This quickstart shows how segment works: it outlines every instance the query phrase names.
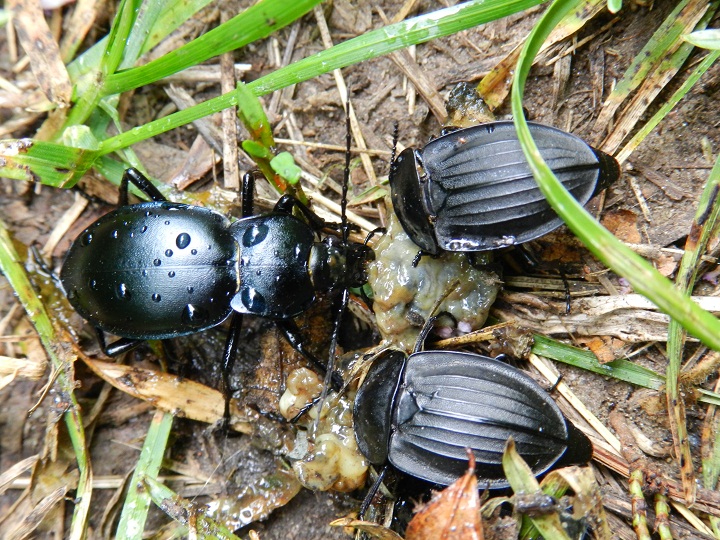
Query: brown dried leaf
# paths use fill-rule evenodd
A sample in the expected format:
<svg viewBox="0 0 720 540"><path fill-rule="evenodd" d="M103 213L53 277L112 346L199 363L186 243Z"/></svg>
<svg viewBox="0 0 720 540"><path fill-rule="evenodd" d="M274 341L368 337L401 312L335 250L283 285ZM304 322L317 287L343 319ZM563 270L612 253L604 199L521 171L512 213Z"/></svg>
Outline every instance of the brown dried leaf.
<svg viewBox="0 0 720 540"><path fill-rule="evenodd" d="M676 261L674 257L664 254L660 254L657 259L656 264L656 269L663 275L667 277L671 276L676 270L678 266L678 261Z"/></svg>
<svg viewBox="0 0 720 540"><path fill-rule="evenodd" d="M632 212L628 210L620 210L609 212L605 214L602 220L602 224L617 237L623 241L629 243L640 243L642 239L637 226L637 216Z"/></svg>
<svg viewBox="0 0 720 540"><path fill-rule="evenodd" d="M13 17L18 36L22 46L29 58L32 70L40 86L50 101L59 107L67 107L71 99L72 93L72 85L66 69L61 57L59 48L45 19L39 3L32 0L15 0L7 5L12 8Z"/></svg>
<svg viewBox="0 0 720 540"><path fill-rule="evenodd" d="M621 340L608 336L594 336L596 337L584 338L580 337L577 339L578 343L583 344L589 348L596 356L599 362L603 364L611 362L625 355L626 351L626 344Z"/></svg>
<svg viewBox="0 0 720 540"><path fill-rule="evenodd" d="M475 459L473 454L469 452L470 463L467 473L450 486L440 492L434 493L432 500L421 508L415 515L408 525L406 532L406 540L484 540L482 523L480 519L480 502L475 473Z"/></svg>
<svg viewBox="0 0 720 540"><path fill-rule="evenodd" d="M172 414L212 424L223 417L224 399L220 392L196 382L165 373L142 368L122 365L83 358L88 367L97 375L116 388L130 395L151 403L159 409ZM231 402L231 429L245 433L252 433L252 423L241 414L234 402Z"/></svg>

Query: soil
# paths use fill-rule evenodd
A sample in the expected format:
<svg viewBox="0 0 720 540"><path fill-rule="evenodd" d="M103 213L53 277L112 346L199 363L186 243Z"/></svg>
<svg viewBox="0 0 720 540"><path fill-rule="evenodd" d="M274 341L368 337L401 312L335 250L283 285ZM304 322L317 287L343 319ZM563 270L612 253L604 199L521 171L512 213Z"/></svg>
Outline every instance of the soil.
<svg viewBox="0 0 720 540"><path fill-rule="evenodd" d="M627 243L682 247L711 165L702 151L706 144L716 152L720 145L717 98L720 66L715 65L623 165L624 176L593 207ZM618 18L602 12L563 45L582 43L569 57L569 73L560 94L553 89L562 78L554 65L537 65L528 80L525 105L529 119L566 129L597 145L614 127L594 125L604 99L675 3L657 0L652 7L629 4ZM394 122L398 122L399 145L420 147L442 128L420 96L411 108L407 99L410 87L396 63L386 56L342 69L367 147L382 152L371 159L377 177L387 176ZM214 479L205 489L170 483L180 494L204 502L218 494L229 494L274 472L283 459L261 438L245 436L222 437L196 421L177 419L168 460ZM517 45L541 12L531 11L416 47L414 60L442 98L460 81L478 81ZM277 138L345 145L344 115L333 74L327 74L282 91L277 102L269 95L263 99ZM116 390L111 392L92 434L91 452L95 478L123 478L130 473L153 413L152 407ZM49 374L36 381L18 380L0 391L0 472L41 451L48 419L57 417L57 403L46 396L28 418L27 411L37 404ZM297 538L347 538L343 530L327 524L358 509L364 490L347 494L303 491L268 518L251 526L263 540ZM51 230L75 199L73 192L0 179L0 213L24 257L28 245L44 245ZM610 411L619 409L655 443L671 441L664 414L649 415L638 405L646 402L630 385L560 365L565 382L607 426ZM601 267L563 228L530 246L540 265L540 272L557 278L561 270L575 283ZM217 357L224 343L224 327L181 341L178 355L170 354L170 370L212 386L218 385ZM383 24L379 9L392 18L402 5L398 2L358 3L336 0L327 20L335 44ZM178 171L198 134L196 127L186 125L136 149L150 173L170 183L170 171ZM283 55L293 27L235 53L234 62L251 64L244 80L251 81L277 68L269 53L275 46ZM125 123L131 127L156 117L170 102L162 86L138 90L127 101ZM255 371L262 336L273 331L271 323L247 317L236 377ZM329 171L338 184L342 178L343 153L297 145L280 145L318 171ZM0 277L0 302L3 333L18 335L28 331L10 288ZM308 57L323 49L312 14L295 24L298 34L291 60ZM664 374L664 343L622 342L623 352L637 351L632 361ZM98 536L113 514L117 488L94 490L90 524ZM77 362L78 398L88 411L104 391L104 384ZM112 207L94 201L53 253L51 265L57 271L70 241L79 230ZM616 477L599 464L596 473L607 499L627 501ZM702 407L688 403L694 459L699 463L699 422L705 414ZM613 529L620 538L631 537L628 507L612 506ZM40 354L36 339L15 343L1 343L2 354L9 356ZM219 84L180 83L198 102L219 94ZM508 285L500 297L498 313L515 313L523 301L513 294L521 291ZM82 334L80 345L90 353L97 350L78 317L60 309L61 317ZM191 190L216 192L223 179L221 166L203 175L207 182ZM153 351L142 347L125 361L158 369ZM352 192L359 195L370 183L360 166L352 171ZM0 497L0 516L4 516L21 492L16 486ZM673 460L659 459L656 466L669 478L679 477ZM62 530L62 517L36 530L37 538ZM157 529L168 520L159 510L153 513L147 530ZM12 79L8 55L1 54L0 74ZM115 195L96 192L97 179L82 184L95 194L113 202ZM419 0L413 14L438 9L433 2ZM379 211L373 206L357 211L379 224ZM680 84L672 81L656 100L661 104ZM627 284L612 274L605 275L616 288L627 293ZM562 309L563 294L548 299L548 309ZM676 538L698 536L674 522ZM692 69L701 55L695 52L686 63L682 74ZM706 281L702 295L717 295L717 286ZM226 1L220 7L236 14L242 7ZM205 22L218 17L217 7L204 11ZM495 112L500 118L509 113L507 101ZM33 136L32 130L13 131L12 137ZM65 519L72 514L72 503L64 504ZM38 273L33 275L39 286L48 281ZM1 36L0 47L7 51L6 35ZM554 337L572 340L574 336L558 333ZM643 199L644 211L630 182ZM690 343L688 357L699 347ZM272 436L283 437L284 425ZM54 307L59 301L53 297L46 299ZM338 199L331 189L325 195ZM509 267L506 276L518 273ZM652 105L645 119L657 109Z"/></svg>

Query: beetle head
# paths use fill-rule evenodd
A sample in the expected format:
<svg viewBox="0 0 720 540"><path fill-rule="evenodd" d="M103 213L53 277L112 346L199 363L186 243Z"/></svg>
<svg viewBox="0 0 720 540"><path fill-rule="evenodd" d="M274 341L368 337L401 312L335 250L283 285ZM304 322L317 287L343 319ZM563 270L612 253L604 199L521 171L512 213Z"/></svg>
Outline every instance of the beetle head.
<svg viewBox="0 0 720 540"><path fill-rule="evenodd" d="M367 264L375 258L373 250L364 244L350 242L346 244L340 239L334 236L327 236L322 243L315 243L311 252L309 264L312 282L316 290L328 290L339 288L362 287L367 281Z"/></svg>

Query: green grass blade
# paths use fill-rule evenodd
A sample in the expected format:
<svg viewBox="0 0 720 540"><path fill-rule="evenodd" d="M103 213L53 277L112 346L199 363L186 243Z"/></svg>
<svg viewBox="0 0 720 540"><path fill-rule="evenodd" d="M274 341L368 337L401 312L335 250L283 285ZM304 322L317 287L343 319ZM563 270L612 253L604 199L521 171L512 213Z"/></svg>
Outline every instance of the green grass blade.
<svg viewBox="0 0 720 540"><path fill-rule="evenodd" d="M683 352L686 338L682 328L676 320L671 319L669 323L667 349L668 366L666 372L666 391L669 419L686 500L687 504L691 505L695 498L695 485L691 451L688 438L685 408L685 400L681 395L679 386ZM720 157L710 173L709 179L701 196L696 213L676 277L676 286L681 293L689 297L696 280L700 258L705 252L711 237L717 234L716 226L720 212L720 201L718 197L720 186Z"/></svg>
<svg viewBox="0 0 720 540"><path fill-rule="evenodd" d="M517 451L514 440L511 436L506 443L502 459L503 470L514 493L519 494L529 494L540 492L540 485L529 467ZM534 526L546 540L570 540L562 525L557 512L551 512L547 514L529 517Z"/></svg>
<svg viewBox="0 0 720 540"><path fill-rule="evenodd" d="M156 1L142 3L138 16L129 36L124 56L118 68L125 69L133 67L138 58L150 50L192 16L213 0L165 0L161 2ZM94 69L98 68L106 47L107 36L91 47L67 66L68 73L72 81L77 81L84 75Z"/></svg>
<svg viewBox="0 0 720 540"><path fill-rule="evenodd" d="M8 140L0 142L0 176L27 181L36 181L49 186L64 188L72 187L92 164L99 154L98 150L92 150L65 146L60 144L24 139L19 140Z"/></svg>
<svg viewBox="0 0 720 540"><path fill-rule="evenodd" d="M232 540L241 540L226 527L205 515L200 507L183 498L162 484L150 477L144 477L142 481L154 503L171 517L180 523L187 525L192 523L196 538L199 531L204 539L218 538Z"/></svg>
<svg viewBox="0 0 720 540"><path fill-rule="evenodd" d="M149 478L156 479L162 464L173 421L173 415L156 411L144 442L139 459L129 486L116 533L118 538L141 540L143 536L148 511L152 502L149 492L144 488L142 480Z"/></svg>
<svg viewBox="0 0 720 540"><path fill-rule="evenodd" d="M59 392L68 403L68 407L63 416L73 448L77 463L79 474L76 495L77 503L74 509L68 537L73 540L80 540L85 538L92 494L92 471L80 408L74 393L75 389L72 372L73 360L65 349L55 347L57 339L52 323L43 303L34 289L27 275L21 258L15 249L6 225L0 220L0 271L8 281L34 327L57 375L56 380Z"/></svg>
<svg viewBox="0 0 720 540"><path fill-rule="evenodd" d="M663 22L640 52L634 59L603 105L603 109L596 121L596 125L608 125L617 109L634 90L643 83L648 75L664 57L681 43L681 37L685 30L685 26L679 16L691 0L681 0Z"/></svg>
<svg viewBox="0 0 720 540"><path fill-rule="evenodd" d="M677 320L693 335L713 349L720 350L720 321L677 291L673 285L648 263L620 242L594 219L563 187L542 158L530 134L522 109L522 97L527 76L534 56L551 30L573 6L576 2L558 1L551 5L531 33L520 55L512 92L512 108L519 139L526 157L541 190L555 211L596 257L614 271L628 280L636 291L644 295L664 312Z"/></svg>
<svg viewBox="0 0 720 540"><path fill-rule="evenodd" d="M616 156L619 162L624 162L628 157L677 104L694 86L700 78L717 60L720 56L720 50L716 50L709 54L702 60L674 94L668 99L663 104L647 123L641 128L638 131L626 145L620 150Z"/></svg>
<svg viewBox="0 0 720 540"><path fill-rule="evenodd" d="M475 0L427 14L364 34L280 69L247 85L257 97L285 87L366 59L374 58L408 46L477 26L537 5L541 0ZM110 153L230 107L238 105L238 94L234 91L136 128L101 142L101 154Z"/></svg>
<svg viewBox="0 0 720 540"><path fill-rule="evenodd" d="M623 359L619 359L612 362L601 364L592 352L580 349L557 341L551 338L537 334L535 334L532 352L538 355L558 361L605 376L610 377L639 386L656 390L660 389L664 383L664 378L653 371Z"/></svg>
<svg viewBox="0 0 720 540"><path fill-rule="evenodd" d="M285 0L262 0L233 18L187 44L145 65L112 74L107 80L103 90L105 95L120 93L148 84L219 55L244 46L254 41L266 37L275 31L293 22L311 10L321 0L298 0L289 3Z"/></svg>
<svg viewBox="0 0 720 540"><path fill-rule="evenodd" d="M287 66L248 84L257 95L264 95L273 91L304 81L321 74L393 52L399 49L449 35L482 24L508 16L542 3L541 0L475 0L440 10L369 32Z"/></svg>

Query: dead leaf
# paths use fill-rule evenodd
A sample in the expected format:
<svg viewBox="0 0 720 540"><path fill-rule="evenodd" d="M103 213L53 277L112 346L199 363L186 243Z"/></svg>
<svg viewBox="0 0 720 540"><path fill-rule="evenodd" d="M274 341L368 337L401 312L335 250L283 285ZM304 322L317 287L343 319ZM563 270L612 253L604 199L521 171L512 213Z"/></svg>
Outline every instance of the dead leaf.
<svg viewBox="0 0 720 540"><path fill-rule="evenodd" d="M15 0L7 5L12 9L13 17L18 36L22 46L30 60L30 65L39 85L50 101L60 108L68 107L72 96L72 85L67 71L61 57L59 48L45 19L42 10L38 2L25 0Z"/></svg>
<svg viewBox="0 0 720 540"><path fill-rule="evenodd" d="M637 226L637 216L632 212L628 210L616 210L618 211L609 212L605 214L602 220L602 224L612 233L624 242L637 244L641 242L642 238Z"/></svg>
<svg viewBox="0 0 720 540"><path fill-rule="evenodd" d="M676 270L678 266L678 261L676 261L674 257L664 254L660 254L656 261L656 269L663 275L667 277L671 276Z"/></svg>
<svg viewBox="0 0 720 540"><path fill-rule="evenodd" d="M142 368L111 363L94 360L81 356L90 369L97 375L116 388L128 394L153 404L156 408L172 414L212 424L222 418L224 409L224 400L222 393L196 382L165 373ZM241 414L234 402L231 402L231 429L245 433L252 433L252 422Z"/></svg>
<svg viewBox="0 0 720 540"><path fill-rule="evenodd" d="M580 337L577 339L578 343L587 346L595 355L601 364L605 364L613 361L625 355L627 351L625 342L619 339L608 336L593 336L595 337L585 338Z"/></svg>

